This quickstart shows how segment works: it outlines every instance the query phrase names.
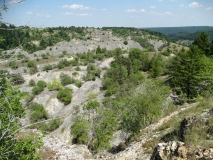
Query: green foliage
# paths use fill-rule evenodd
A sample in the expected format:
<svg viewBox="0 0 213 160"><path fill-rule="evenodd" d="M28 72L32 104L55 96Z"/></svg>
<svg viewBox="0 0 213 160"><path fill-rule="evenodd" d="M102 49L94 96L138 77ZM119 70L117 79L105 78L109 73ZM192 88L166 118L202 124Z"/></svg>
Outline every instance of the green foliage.
<svg viewBox="0 0 213 160"><path fill-rule="evenodd" d="M51 132L55 130L59 127L62 122L60 118L55 119L49 120L47 122L43 122L36 124L33 125L29 128L35 128L40 130L46 133L47 132Z"/></svg>
<svg viewBox="0 0 213 160"><path fill-rule="evenodd" d="M123 92L123 90L128 90L132 87L137 85L142 82L143 78L143 76L140 71L145 71L149 69L149 62L147 54L138 49L132 49L131 51L130 49L129 57L127 58L123 57L121 51L117 50L116 54L115 59L111 64L111 68L109 68L104 76L104 78L102 81L103 89L106 90L106 96L109 96L118 92Z"/></svg>
<svg viewBox="0 0 213 160"><path fill-rule="evenodd" d="M37 122L48 118L48 115L46 111L43 106L43 105L35 103L34 103L32 104L31 104L29 108L30 108L30 119L31 123Z"/></svg>
<svg viewBox="0 0 213 160"><path fill-rule="evenodd" d="M108 110L103 108L99 108L97 111L99 115L94 123L94 131L93 140L90 142L89 147L93 152L96 152L101 151L105 149L110 149L110 145L109 141L112 140L113 134L114 132L117 128L118 122L118 118L117 118L112 110Z"/></svg>
<svg viewBox="0 0 213 160"><path fill-rule="evenodd" d="M28 61L27 66L30 70L30 74L34 74L38 72L38 71L37 67L33 61Z"/></svg>
<svg viewBox="0 0 213 160"><path fill-rule="evenodd" d="M43 68L43 72L44 71L52 70L54 67L50 64L47 65L46 64Z"/></svg>
<svg viewBox="0 0 213 160"><path fill-rule="evenodd" d="M96 50L96 54L101 53L101 49L99 45Z"/></svg>
<svg viewBox="0 0 213 160"><path fill-rule="evenodd" d="M209 41L208 36L206 32L201 32L195 39L193 43L191 44L198 46L198 47L201 51L203 54L208 55L209 51Z"/></svg>
<svg viewBox="0 0 213 160"><path fill-rule="evenodd" d="M9 77L11 83L15 85L19 85L24 83L25 81L22 75L18 73L19 74L10 74Z"/></svg>
<svg viewBox="0 0 213 160"><path fill-rule="evenodd" d="M93 80L94 81L96 77L97 77L101 78L100 77L101 70L97 68L96 68L94 64L89 64L87 67L87 74L82 78L86 81L90 81Z"/></svg>
<svg viewBox="0 0 213 160"><path fill-rule="evenodd" d="M61 60L57 65L57 68L60 69L62 69L63 68L71 65L71 62L66 59Z"/></svg>
<svg viewBox="0 0 213 160"><path fill-rule="evenodd" d="M41 80L40 79L37 83L37 87L38 86L42 88L44 88L48 85L47 84L45 81Z"/></svg>
<svg viewBox="0 0 213 160"><path fill-rule="evenodd" d="M97 95L91 92L88 94L88 99L91 100L91 99L95 99Z"/></svg>
<svg viewBox="0 0 213 160"><path fill-rule="evenodd" d="M14 153L18 153L8 158L11 160L15 160L20 159L20 160L24 159L39 160L39 154L35 151L43 145L42 141L41 136L37 135L29 135L27 136L16 140L16 141L14 149ZM26 134L24 133L19 133L19 135L22 134Z"/></svg>
<svg viewBox="0 0 213 160"><path fill-rule="evenodd" d="M128 44L128 41L124 40L126 41L122 42L126 45Z"/></svg>
<svg viewBox="0 0 213 160"><path fill-rule="evenodd" d="M9 63L9 66L13 69L17 69L18 68L18 64L15 62L13 61Z"/></svg>
<svg viewBox="0 0 213 160"><path fill-rule="evenodd" d="M87 104L83 106L83 109L88 109L86 110L95 109L99 107L100 107L100 103L98 101L94 100L90 100Z"/></svg>
<svg viewBox="0 0 213 160"><path fill-rule="evenodd" d="M64 86L75 83L77 81L75 79L70 77L69 75L62 73L60 75L60 80L62 85Z"/></svg>
<svg viewBox="0 0 213 160"><path fill-rule="evenodd" d="M72 98L72 89L67 88L63 88L65 89L62 89L58 92L57 97L58 99L66 105L70 103Z"/></svg>
<svg viewBox="0 0 213 160"><path fill-rule="evenodd" d="M136 37L132 37L133 40L137 42L143 47L147 49L149 50L147 51L155 51L154 47L147 39L140 37L134 36Z"/></svg>
<svg viewBox="0 0 213 160"><path fill-rule="evenodd" d="M211 86L212 82L211 83L212 71L212 63L208 59L197 46L192 46L192 48L188 51L181 50L178 54L174 59L169 69L170 69L170 75L173 76L172 82L177 91L178 87L182 92L186 94L188 99L194 98L209 86Z"/></svg>
<svg viewBox="0 0 213 160"><path fill-rule="evenodd" d="M22 133L18 130L20 129L19 122L18 120L25 115L24 109L21 105L20 101L21 97L21 93L18 89L17 87L12 87L10 83L6 81L5 75L6 74L1 71L0 72L0 111L1 109L0 116L1 125L0 130L0 159L9 159L13 160L18 159L27 159L27 157L30 159L39 159L39 158L35 151L42 146L41 139L37 136L33 136L31 135L26 138L17 138L17 134L21 134Z"/></svg>
<svg viewBox="0 0 213 160"><path fill-rule="evenodd" d="M79 89L82 85L84 83L80 81L77 81L73 84L75 84L75 87L76 85Z"/></svg>
<svg viewBox="0 0 213 160"><path fill-rule="evenodd" d="M47 85L45 81L41 80L39 80L36 85L36 86L33 87L32 92L34 95L37 95L41 93Z"/></svg>
<svg viewBox="0 0 213 160"><path fill-rule="evenodd" d="M74 123L71 128L71 133L73 137L73 143L78 144L87 144L89 139L88 136L89 131L90 129L90 125L87 120L83 119L79 117L77 117L74 121Z"/></svg>
<svg viewBox="0 0 213 160"><path fill-rule="evenodd" d="M31 86L31 87L36 85L35 81L32 79L29 81L29 86Z"/></svg>
<svg viewBox="0 0 213 160"><path fill-rule="evenodd" d="M47 84L47 88L50 90L59 90L63 88L62 84L55 78L52 80L53 81Z"/></svg>
<svg viewBox="0 0 213 160"><path fill-rule="evenodd" d="M153 56L150 62L150 71L149 76L153 78L155 78L161 75L161 74L163 70L163 61L160 55L157 55Z"/></svg>

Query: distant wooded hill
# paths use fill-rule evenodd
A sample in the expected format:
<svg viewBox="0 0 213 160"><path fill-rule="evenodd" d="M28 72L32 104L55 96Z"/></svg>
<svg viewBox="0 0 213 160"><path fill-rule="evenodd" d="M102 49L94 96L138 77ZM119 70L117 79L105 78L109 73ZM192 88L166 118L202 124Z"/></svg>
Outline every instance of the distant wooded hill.
<svg viewBox="0 0 213 160"><path fill-rule="evenodd" d="M194 40L196 36L197 36L203 31L207 32L209 36L209 40L212 41L213 39L213 27L211 26L192 26L188 27L166 27L146 28L142 28L145 29L162 33L167 35L172 39L175 41L184 40Z"/></svg>

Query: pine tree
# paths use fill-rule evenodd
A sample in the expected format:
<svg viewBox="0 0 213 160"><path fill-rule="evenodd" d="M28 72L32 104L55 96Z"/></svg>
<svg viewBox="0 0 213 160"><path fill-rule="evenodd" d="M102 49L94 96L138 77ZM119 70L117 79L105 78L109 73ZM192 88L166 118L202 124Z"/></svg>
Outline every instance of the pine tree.
<svg viewBox="0 0 213 160"><path fill-rule="evenodd" d="M196 46L195 45L188 51L181 50L177 56L174 59L170 69L170 73L172 77L173 77L172 82L176 90L179 89L188 96L186 97L188 98L192 98L196 97L200 90L201 90L203 79L205 79L205 55L203 55L201 50Z"/></svg>
<svg viewBox="0 0 213 160"><path fill-rule="evenodd" d="M208 55L209 51L209 43L208 34L205 32L201 32L195 39L193 43L193 45L199 46L197 47L206 55Z"/></svg>

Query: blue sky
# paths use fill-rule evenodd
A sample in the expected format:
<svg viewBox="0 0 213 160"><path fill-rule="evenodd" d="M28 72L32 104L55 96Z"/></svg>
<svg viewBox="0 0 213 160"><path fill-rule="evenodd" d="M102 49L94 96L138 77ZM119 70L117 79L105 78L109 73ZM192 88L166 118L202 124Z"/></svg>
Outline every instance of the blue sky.
<svg viewBox="0 0 213 160"><path fill-rule="evenodd" d="M6 0L6 4L8 4L8 8L7 12L2 11L2 21L19 26L28 24L31 27L47 27L68 26L101 27L105 26L130 27L167 27L190 26L213 26L213 0L26 0L19 4L15 3L21 0ZM1 5L4 0L0 0Z"/></svg>

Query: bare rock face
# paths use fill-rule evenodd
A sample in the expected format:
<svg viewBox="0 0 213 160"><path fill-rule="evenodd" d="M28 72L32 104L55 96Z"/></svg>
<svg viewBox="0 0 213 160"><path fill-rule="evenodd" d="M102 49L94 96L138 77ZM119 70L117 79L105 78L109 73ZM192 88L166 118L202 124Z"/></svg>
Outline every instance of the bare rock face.
<svg viewBox="0 0 213 160"><path fill-rule="evenodd" d="M91 159L92 157L92 155L85 145L69 145L61 140L55 137L49 136L47 136L43 138L44 145L43 146L39 151L39 154L42 159L47 160L45 159L60 160L78 160Z"/></svg>
<svg viewBox="0 0 213 160"><path fill-rule="evenodd" d="M212 160L213 158L213 148L203 147L199 147L185 146L183 142L169 141L171 142L163 143L165 142L157 144L152 155L151 160L186 160L190 159L207 160Z"/></svg>
<svg viewBox="0 0 213 160"><path fill-rule="evenodd" d="M186 157L186 152L187 152L185 147L183 146L184 144L183 142L179 142L171 141L167 143L160 143L156 146L152 155L151 160L168 160L172 158L170 157L176 157L180 156L180 158L182 158Z"/></svg>

